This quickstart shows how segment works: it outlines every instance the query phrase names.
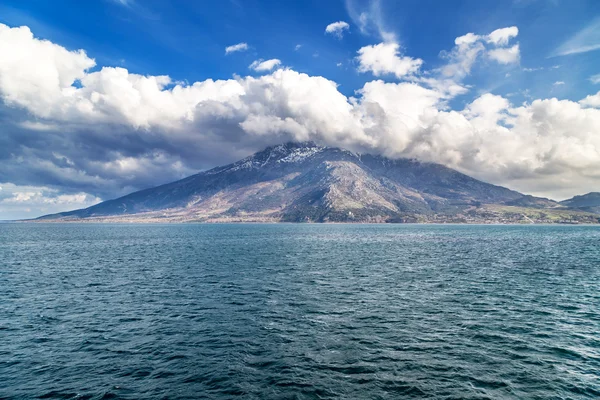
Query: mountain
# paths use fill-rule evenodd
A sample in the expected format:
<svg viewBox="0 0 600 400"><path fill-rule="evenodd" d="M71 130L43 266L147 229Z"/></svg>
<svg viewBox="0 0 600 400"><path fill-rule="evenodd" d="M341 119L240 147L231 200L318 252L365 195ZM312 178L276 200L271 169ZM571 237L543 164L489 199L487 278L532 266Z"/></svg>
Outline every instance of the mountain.
<svg viewBox="0 0 600 400"><path fill-rule="evenodd" d="M600 214L600 192L590 192L590 193L573 197L573 198L562 201L560 204L567 207L596 213Z"/></svg>
<svg viewBox="0 0 600 400"><path fill-rule="evenodd" d="M215 221L364 222L510 222L531 220L528 211L541 208L566 208L550 200L537 198L480 181L442 165L407 159L392 160L385 157L355 153L338 148L324 147L309 143L289 143L271 147L232 164L212 169L175 182L140 191L84 209L45 216L37 220L144 221ZM540 218L576 220L580 222L598 222L597 216L583 212L565 215L535 211Z"/></svg>
<svg viewBox="0 0 600 400"><path fill-rule="evenodd" d="M524 207L538 208L540 209L561 207L560 203L550 199L537 197L529 195L524 195L517 199L510 201L506 202L507 205L511 205L515 206Z"/></svg>

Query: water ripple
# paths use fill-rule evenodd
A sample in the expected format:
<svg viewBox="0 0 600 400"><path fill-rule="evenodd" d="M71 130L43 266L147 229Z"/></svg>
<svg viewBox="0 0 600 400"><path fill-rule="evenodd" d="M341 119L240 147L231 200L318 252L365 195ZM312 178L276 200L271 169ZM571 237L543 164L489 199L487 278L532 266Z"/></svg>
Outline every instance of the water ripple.
<svg viewBox="0 0 600 400"><path fill-rule="evenodd" d="M596 227L525 226L303 225L23 225L1 224L0 233L0 399L116 399L277 398L316 399L341 398L522 399L600 398L600 229Z"/></svg>

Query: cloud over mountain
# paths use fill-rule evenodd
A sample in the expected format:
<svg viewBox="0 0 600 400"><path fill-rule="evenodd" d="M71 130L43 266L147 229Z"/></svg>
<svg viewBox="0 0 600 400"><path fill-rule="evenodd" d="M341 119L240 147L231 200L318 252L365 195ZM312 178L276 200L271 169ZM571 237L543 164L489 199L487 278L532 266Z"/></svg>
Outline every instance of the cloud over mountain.
<svg viewBox="0 0 600 400"><path fill-rule="evenodd" d="M268 145L284 142L314 140L320 143L395 157L409 157L442 163L483 180L505 185L525 192L562 198L587 191L599 183L600 147L600 111L594 95L579 102L550 98L514 106L508 99L486 92L456 111L448 106L453 98L469 89L460 83L483 54L502 63L513 59L492 52L501 49L518 55L518 45L510 45L517 31L511 28L486 35L467 34L456 39L455 48L444 54L442 68L422 72L422 60L400 54L399 44L389 41L359 49L357 70L379 77L407 78L403 81L389 82L380 79L367 82L350 97L341 93L335 81L285 68L257 77L250 76L221 80L208 79L190 84L175 83L169 76L139 75L119 67L101 67L83 50L69 50L57 44L36 38L27 27L13 28L0 24L0 122L4 126L0 141L0 181L17 186L46 187L66 195L86 194L104 199L185 176L201 169L236 160ZM278 59L257 62L253 69L265 72L280 64Z"/></svg>

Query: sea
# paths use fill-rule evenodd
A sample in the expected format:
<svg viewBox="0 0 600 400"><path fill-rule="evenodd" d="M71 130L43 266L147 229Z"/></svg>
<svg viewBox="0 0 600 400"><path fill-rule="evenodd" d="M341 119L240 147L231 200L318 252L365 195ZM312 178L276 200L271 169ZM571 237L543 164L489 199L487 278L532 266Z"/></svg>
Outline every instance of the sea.
<svg viewBox="0 0 600 400"><path fill-rule="evenodd" d="M313 224L0 224L0 399L444 399L600 399L600 227L590 226L528 226Z"/></svg>

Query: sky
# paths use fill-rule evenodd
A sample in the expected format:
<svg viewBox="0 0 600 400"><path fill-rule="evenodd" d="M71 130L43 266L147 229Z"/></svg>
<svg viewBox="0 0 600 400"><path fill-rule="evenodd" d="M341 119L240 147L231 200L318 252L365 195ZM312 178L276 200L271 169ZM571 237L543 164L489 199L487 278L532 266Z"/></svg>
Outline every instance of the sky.
<svg viewBox="0 0 600 400"><path fill-rule="evenodd" d="M5 0L0 4L0 220L24 218L85 207L138 190L173 181L209 168L233 162L267 146L289 141L307 141L395 158L405 157L440 163L477 178L526 193L559 200L600 189L600 2L593 0L512 0L496 1L371 0L291 1L227 0L219 1L91 0L87 1Z"/></svg>

